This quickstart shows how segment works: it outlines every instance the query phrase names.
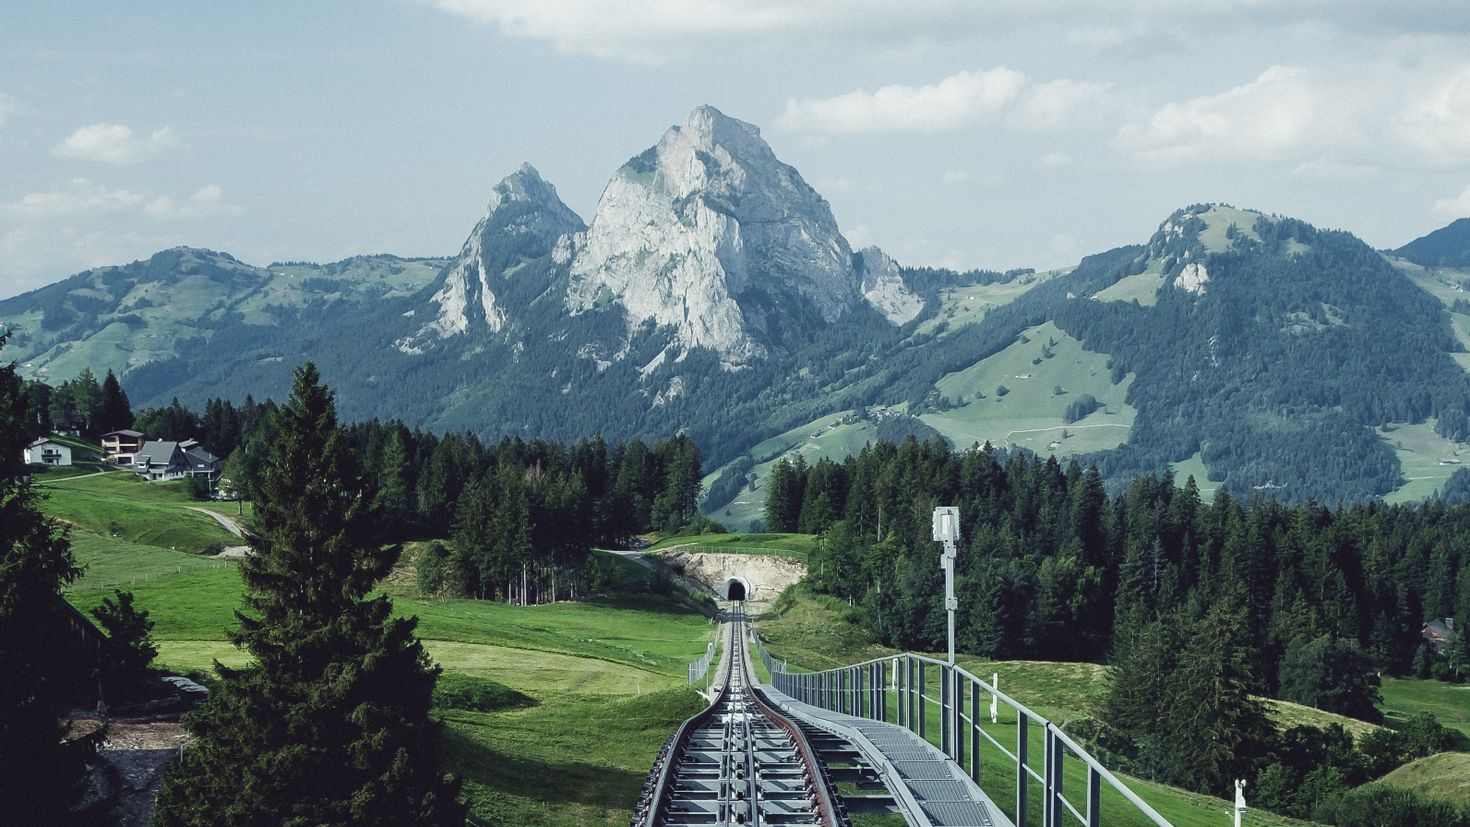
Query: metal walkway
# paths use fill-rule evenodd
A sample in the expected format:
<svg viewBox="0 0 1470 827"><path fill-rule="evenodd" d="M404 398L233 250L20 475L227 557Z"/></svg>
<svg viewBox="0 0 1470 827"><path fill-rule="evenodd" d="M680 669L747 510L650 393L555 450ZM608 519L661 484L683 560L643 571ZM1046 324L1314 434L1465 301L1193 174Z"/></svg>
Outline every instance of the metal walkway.
<svg viewBox="0 0 1470 827"><path fill-rule="evenodd" d="M910 824L919 827L1011 827L1011 823L987 795L936 748L906 728L897 725L835 712L798 701L764 684L766 697L787 714L844 738L855 747L877 768Z"/></svg>

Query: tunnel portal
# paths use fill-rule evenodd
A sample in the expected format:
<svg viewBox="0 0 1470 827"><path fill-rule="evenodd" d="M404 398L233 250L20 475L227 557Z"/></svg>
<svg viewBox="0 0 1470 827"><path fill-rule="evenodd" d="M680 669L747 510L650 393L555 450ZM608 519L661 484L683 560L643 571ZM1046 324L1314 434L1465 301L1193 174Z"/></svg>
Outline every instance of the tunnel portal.
<svg viewBox="0 0 1470 827"><path fill-rule="evenodd" d="M720 589L720 595L722 599L729 600L742 601L748 599L750 595L750 590L748 585L742 578L734 577L726 580L722 585Z"/></svg>

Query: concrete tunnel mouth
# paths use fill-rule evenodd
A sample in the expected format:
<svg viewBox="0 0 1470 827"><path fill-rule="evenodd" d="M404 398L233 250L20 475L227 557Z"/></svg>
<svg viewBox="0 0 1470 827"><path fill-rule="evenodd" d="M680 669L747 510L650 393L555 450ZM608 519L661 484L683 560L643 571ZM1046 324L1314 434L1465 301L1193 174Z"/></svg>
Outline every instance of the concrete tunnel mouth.
<svg viewBox="0 0 1470 827"><path fill-rule="evenodd" d="M733 577L724 581L719 590L720 597L725 600L743 601L750 598L752 590L749 584L743 578Z"/></svg>

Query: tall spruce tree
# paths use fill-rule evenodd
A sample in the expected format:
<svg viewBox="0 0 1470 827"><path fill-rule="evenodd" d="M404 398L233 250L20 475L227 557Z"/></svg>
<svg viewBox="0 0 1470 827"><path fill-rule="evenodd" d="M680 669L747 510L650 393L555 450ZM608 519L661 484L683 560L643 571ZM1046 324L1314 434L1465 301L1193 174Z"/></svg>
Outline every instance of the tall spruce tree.
<svg viewBox="0 0 1470 827"><path fill-rule="evenodd" d="M337 426L332 393L320 383L316 368L309 362L297 370L290 400L274 414L278 433L257 496L251 554L241 566L247 593L231 640L254 656L254 665L237 670L216 665L222 683L188 725L197 740L166 773L153 820L158 825L457 825L465 818L456 782L438 773L436 725L428 717L437 672L414 634L416 619L393 619L388 598L366 596L397 560L400 548L382 546L371 533L374 523L358 470Z"/></svg>
<svg viewBox="0 0 1470 827"><path fill-rule="evenodd" d="M63 747L65 659L56 657L64 648L61 588L79 575L66 535L37 509L35 494L29 484L20 482L26 432L27 404L13 363L0 366L0 769L0 818L11 824L68 824L68 813L79 796L82 763L68 758ZM0 349L7 337L0 333Z"/></svg>
<svg viewBox="0 0 1470 827"><path fill-rule="evenodd" d="M131 428L134 419L129 400L113 371L109 369L101 387L101 397L99 421L93 425L96 431L103 433L115 430ZM224 451L224 447L216 444L214 449Z"/></svg>

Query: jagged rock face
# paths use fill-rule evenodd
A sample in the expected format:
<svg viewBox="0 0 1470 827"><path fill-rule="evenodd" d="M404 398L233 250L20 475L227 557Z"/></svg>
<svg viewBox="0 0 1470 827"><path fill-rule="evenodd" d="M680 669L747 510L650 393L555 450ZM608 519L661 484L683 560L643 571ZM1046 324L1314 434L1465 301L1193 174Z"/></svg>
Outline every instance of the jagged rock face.
<svg viewBox="0 0 1470 827"><path fill-rule="evenodd" d="M529 163L494 186L484 217L478 222L458 256L449 265L430 301L434 317L416 332L395 343L404 352L419 353L432 342L468 332L478 323L491 333L500 333L508 319L507 310L496 296L497 282L513 277L514 267L522 261L550 255L566 237L586 229L581 219L562 202L554 189Z"/></svg>
<svg viewBox="0 0 1470 827"><path fill-rule="evenodd" d="M829 206L791 167L779 162L754 126L725 116L711 107L701 107L681 126L672 127L655 147L628 162L617 172L601 198L591 228L572 261L567 306L574 314L611 300L623 304L631 327L648 320L673 328L681 345L715 349L727 363L740 364L764 356L778 338L771 333L789 325L788 312L811 312L825 322L835 321L862 299L849 245L839 232Z"/></svg>
<svg viewBox="0 0 1470 827"><path fill-rule="evenodd" d="M876 247L867 247L855 256L855 263L861 278L861 290L864 298L892 324L902 326L918 316L924 306L923 300L909 289L902 277L897 263Z"/></svg>

